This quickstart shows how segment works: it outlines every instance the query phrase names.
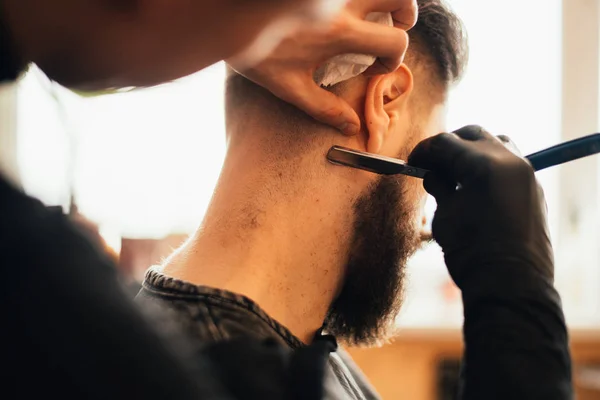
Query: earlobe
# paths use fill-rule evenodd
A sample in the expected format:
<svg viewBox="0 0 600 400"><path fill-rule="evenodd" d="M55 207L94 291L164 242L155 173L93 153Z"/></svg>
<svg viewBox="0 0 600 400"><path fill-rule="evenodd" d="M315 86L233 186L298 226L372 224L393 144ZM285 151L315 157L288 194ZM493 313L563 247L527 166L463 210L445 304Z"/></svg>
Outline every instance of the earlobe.
<svg viewBox="0 0 600 400"><path fill-rule="evenodd" d="M365 103L365 117L366 127L368 131L367 151L373 153L377 154L381 153L390 132L390 130L395 121L399 119L401 113L405 111L405 107L412 92L413 88L413 76L409 68L404 64L396 71L389 74L376 76L371 79L367 88Z"/></svg>

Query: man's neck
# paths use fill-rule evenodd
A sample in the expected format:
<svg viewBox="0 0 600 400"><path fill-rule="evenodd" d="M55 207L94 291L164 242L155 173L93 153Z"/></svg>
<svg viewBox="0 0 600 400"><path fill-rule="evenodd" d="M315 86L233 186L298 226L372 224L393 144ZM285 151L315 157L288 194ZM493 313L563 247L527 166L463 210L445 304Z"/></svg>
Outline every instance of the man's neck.
<svg viewBox="0 0 600 400"><path fill-rule="evenodd" d="M165 274L196 284L220 288L245 295L255 301L268 313L305 342L309 342L322 324L330 306L341 286L353 222L353 197L348 182L336 182L318 177L309 178L306 168L315 168L315 161L289 168L256 167L266 162L255 153L233 154L230 150L212 202L202 226L193 239L171 258L165 267ZM330 168L323 157L323 168Z"/></svg>

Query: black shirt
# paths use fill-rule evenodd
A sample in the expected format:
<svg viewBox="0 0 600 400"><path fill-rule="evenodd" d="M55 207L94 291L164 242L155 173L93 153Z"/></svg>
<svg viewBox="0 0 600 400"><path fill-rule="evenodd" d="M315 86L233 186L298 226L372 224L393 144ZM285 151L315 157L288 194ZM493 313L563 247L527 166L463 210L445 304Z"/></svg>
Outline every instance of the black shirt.
<svg viewBox="0 0 600 400"><path fill-rule="evenodd" d="M220 342L230 342L238 339L249 338L259 340L271 339L293 351L303 348L304 344L284 326L271 317L257 304L245 296L219 289L202 286L196 286L161 274L159 268L155 267L148 271L141 291L136 300L144 306L167 308L199 345L207 345ZM345 351L339 349L329 354L326 376L327 399L370 400L378 400L379 396ZM270 384L275 386L283 384L272 377Z"/></svg>

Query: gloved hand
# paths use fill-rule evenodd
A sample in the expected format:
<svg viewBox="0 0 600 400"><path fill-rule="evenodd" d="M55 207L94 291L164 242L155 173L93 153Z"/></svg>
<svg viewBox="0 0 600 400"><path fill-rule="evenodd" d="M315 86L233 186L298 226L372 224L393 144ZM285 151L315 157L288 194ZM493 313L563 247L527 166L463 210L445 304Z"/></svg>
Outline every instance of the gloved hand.
<svg viewBox="0 0 600 400"><path fill-rule="evenodd" d="M517 279L533 273L542 276L552 282L554 273L553 262L553 253L546 222L546 207L543 192L536 180L533 169L527 161L505 147L506 138L500 140L477 126L469 126L450 134L445 133L430 138L420 143L409 156L409 164L430 170L424 181L425 189L436 198L438 205L432 225L433 237L442 247L449 272L462 291L472 275L489 274L507 278L507 274Z"/></svg>
<svg viewBox="0 0 600 400"><path fill-rule="evenodd" d="M319 87L313 80L313 75L320 65L335 56L348 53L367 54L379 57L377 63L366 72L372 75L395 71L402 63L408 44L408 36L406 32L415 25L418 13L416 0L350 0L346 8L329 23L322 25L306 24L289 38L283 41L267 59L255 66L248 68L238 65L235 60L228 60L229 64L240 74L269 90L275 95L301 109L316 119L332 126L347 134L357 134L360 127L360 119L352 107L339 97ZM364 20L367 14L372 12L392 12L395 28Z"/></svg>

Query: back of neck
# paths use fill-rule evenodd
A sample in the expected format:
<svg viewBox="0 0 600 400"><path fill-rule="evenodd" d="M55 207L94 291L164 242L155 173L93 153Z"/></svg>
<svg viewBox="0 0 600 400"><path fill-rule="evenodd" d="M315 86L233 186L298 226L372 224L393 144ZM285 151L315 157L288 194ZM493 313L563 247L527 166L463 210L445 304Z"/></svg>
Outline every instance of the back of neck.
<svg viewBox="0 0 600 400"><path fill-rule="evenodd" d="M268 313L304 341L310 341L322 323L341 286L351 232L352 200L330 181L306 180L295 183L284 169L264 167L264 160L251 159L254 155L244 157L227 157L218 186L202 226L193 239L166 264L164 273L195 284L217 287L245 295L255 301Z"/></svg>

